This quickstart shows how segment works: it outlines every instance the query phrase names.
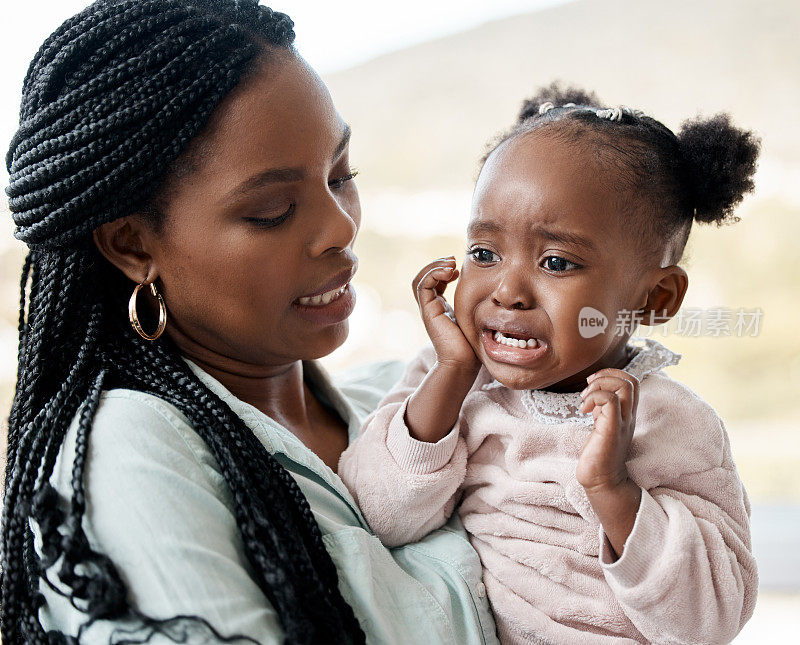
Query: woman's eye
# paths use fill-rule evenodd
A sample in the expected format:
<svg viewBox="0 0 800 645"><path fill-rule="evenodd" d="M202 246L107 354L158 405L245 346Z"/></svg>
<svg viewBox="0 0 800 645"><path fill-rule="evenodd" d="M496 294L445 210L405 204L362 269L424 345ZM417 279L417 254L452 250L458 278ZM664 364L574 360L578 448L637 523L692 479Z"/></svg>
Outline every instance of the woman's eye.
<svg viewBox="0 0 800 645"><path fill-rule="evenodd" d="M495 253L487 249L481 248L476 248L469 251L469 253L476 262L483 264L490 264L499 260L499 256Z"/></svg>
<svg viewBox="0 0 800 645"><path fill-rule="evenodd" d="M276 217L270 218L248 217L242 218L246 221L251 222L260 228L272 228L279 225L288 219L293 213L295 209L295 204L291 204L285 212Z"/></svg>
<svg viewBox="0 0 800 645"><path fill-rule="evenodd" d="M358 174L358 170L353 169L348 172L348 174L342 177L330 180L328 184L332 189L336 190L341 188L348 182L354 179Z"/></svg>
<svg viewBox="0 0 800 645"><path fill-rule="evenodd" d="M577 268L580 266L562 257L556 256L548 256L544 262L544 267L549 270L555 272L562 272Z"/></svg>

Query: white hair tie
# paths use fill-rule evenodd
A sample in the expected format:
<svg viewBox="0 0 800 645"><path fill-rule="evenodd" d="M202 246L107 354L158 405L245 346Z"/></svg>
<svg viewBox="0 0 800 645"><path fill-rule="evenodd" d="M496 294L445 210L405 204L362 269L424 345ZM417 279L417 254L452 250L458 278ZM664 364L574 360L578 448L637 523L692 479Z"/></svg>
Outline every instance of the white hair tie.
<svg viewBox="0 0 800 645"><path fill-rule="evenodd" d="M599 118L606 118L612 121L621 121L623 117L623 114L628 114L637 117L643 117L645 113L640 110L635 110L623 105L619 105L614 108L600 109L596 110L595 113Z"/></svg>
<svg viewBox="0 0 800 645"><path fill-rule="evenodd" d="M540 105L538 111L538 115L542 115L546 113L550 110L556 107L555 106L552 102L548 101Z"/></svg>

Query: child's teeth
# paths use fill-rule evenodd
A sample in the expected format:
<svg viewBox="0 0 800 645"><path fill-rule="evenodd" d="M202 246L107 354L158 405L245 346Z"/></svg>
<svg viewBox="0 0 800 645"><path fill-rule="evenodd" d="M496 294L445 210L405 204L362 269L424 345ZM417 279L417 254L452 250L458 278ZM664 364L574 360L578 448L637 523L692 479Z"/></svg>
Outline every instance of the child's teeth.
<svg viewBox="0 0 800 645"><path fill-rule="evenodd" d="M318 295L307 297L302 297L297 300L299 304L307 306L315 306L326 305L335 300L343 294L347 287L347 284L339 288Z"/></svg>
<svg viewBox="0 0 800 645"><path fill-rule="evenodd" d="M495 341L501 344L508 346L520 348L534 348L538 345L538 341L534 338L526 339L518 339L506 336L502 332L496 331L493 336Z"/></svg>

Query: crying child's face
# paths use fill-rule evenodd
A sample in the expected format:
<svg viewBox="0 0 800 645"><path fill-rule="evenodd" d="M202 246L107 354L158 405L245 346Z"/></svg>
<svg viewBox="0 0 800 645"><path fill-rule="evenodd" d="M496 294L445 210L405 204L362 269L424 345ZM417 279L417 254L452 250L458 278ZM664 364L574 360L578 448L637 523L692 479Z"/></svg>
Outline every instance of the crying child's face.
<svg viewBox="0 0 800 645"><path fill-rule="evenodd" d="M536 131L510 139L498 147L485 162L476 186L468 232L468 250L454 298L457 321L482 363L496 380L513 389L582 389L586 376L601 368L625 366L624 346L630 334L618 335L618 320L628 312L641 308L647 300L649 267L637 233L624 214L623 191L614 191L612 173L599 167L590 147L569 143Z"/></svg>

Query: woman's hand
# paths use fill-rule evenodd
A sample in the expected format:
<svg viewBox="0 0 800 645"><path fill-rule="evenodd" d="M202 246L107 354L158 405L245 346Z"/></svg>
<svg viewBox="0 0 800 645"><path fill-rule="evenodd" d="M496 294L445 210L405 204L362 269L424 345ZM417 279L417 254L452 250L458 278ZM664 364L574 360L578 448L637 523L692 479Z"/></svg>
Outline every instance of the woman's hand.
<svg viewBox="0 0 800 645"><path fill-rule="evenodd" d="M422 269L413 280L412 287L427 332L433 344L440 365L477 374L480 365L471 346L455 321L453 309L443 295L448 284L456 280L459 274L454 256L433 261Z"/></svg>
<svg viewBox="0 0 800 645"><path fill-rule="evenodd" d="M619 557L622 553L625 543L633 527L641 498L641 488L629 479L626 463L634 431L639 391L639 382L637 378L621 369L602 369L587 378L588 385L581 394L583 401L580 411L593 414L594 428L584 444L579 457L576 473L577 480L583 486L611 544Z"/></svg>

